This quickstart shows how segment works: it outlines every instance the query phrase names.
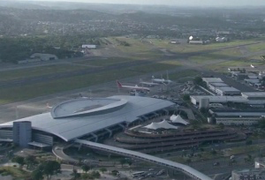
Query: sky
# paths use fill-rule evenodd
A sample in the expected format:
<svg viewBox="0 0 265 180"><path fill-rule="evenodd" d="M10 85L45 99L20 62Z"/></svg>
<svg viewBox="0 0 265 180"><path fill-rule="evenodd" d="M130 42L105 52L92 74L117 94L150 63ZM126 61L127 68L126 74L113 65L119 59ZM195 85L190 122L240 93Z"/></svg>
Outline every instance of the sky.
<svg viewBox="0 0 265 180"><path fill-rule="evenodd" d="M265 0L29 0L32 1L61 1L80 2L99 3L104 3L123 4L142 4L161 5L167 5L186 6L265 6ZM21 0L24 1L28 1L26 0Z"/></svg>

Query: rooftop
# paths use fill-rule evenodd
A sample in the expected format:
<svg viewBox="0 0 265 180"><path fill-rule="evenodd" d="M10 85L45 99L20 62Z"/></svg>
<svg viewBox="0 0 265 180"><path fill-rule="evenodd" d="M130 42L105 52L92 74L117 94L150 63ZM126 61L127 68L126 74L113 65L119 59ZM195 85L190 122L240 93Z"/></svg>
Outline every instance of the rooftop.
<svg viewBox="0 0 265 180"><path fill-rule="evenodd" d="M218 87L219 90L224 91L229 91L232 92L230 91L237 92L241 92L239 90L233 87Z"/></svg>
<svg viewBox="0 0 265 180"><path fill-rule="evenodd" d="M213 82L215 83L210 83L212 86L217 87L228 87L228 85L226 83L222 82Z"/></svg>
<svg viewBox="0 0 265 180"><path fill-rule="evenodd" d="M202 78L202 80L208 83L214 83L218 82L222 82L224 81L220 78Z"/></svg>
<svg viewBox="0 0 265 180"><path fill-rule="evenodd" d="M200 102L200 100L204 98L208 98L210 103L223 103L231 101L230 102L246 103L249 101L245 98L241 96L192 96L190 97L194 99L199 102Z"/></svg>
<svg viewBox="0 0 265 180"><path fill-rule="evenodd" d="M57 136L66 141L70 141L72 140L97 131L106 128L125 122L130 123L136 120L141 116L147 115L152 112L167 108L174 105L174 103L164 100L157 99L153 98L133 96L114 96L102 99L98 98L94 99L82 98L71 101L66 102L59 105L54 108L51 113L45 113L33 116L20 119L15 121L28 121L32 122L32 128L36 130L42 131ZM12 128L14 120L11 122L5 123L0 125L0 129L3 128ZM83 109L90 106L90 109ZM94 109L91 107L94 106Z"/></svg>
<svg viewBox="0 0 265 180"><path fill-rule="evenodd" d="M242 92L242 96L246 97L246 98L250 97L254 98L265 97L265 92Z"/></svg>

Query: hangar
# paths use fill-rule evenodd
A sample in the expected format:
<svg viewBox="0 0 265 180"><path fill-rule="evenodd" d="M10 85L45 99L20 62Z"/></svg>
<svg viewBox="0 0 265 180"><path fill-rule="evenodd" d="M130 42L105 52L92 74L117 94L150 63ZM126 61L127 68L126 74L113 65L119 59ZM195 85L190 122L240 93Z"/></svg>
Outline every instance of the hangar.
<svg viewBox="0 0 265 180"><path fill-rule="evenodd" d="M28 144L32 145L48 145L52 146L54 141L62 141L69 142L81 137L93 141L100 141L100 138L112 136L114 132L121 130L133 123L137 121L144 121L153 116L157 116L159 114L168 113L167 108L174 106L174 103L167 101L153 98L133 96L112 96L105 98L83 98L67 101L59 104L52 108L51 112L41 114L6 123L0 125L0 139L7 140L13 139L13 126L14 122L30 122L32 130L32 139L29 140Z"/></svg>

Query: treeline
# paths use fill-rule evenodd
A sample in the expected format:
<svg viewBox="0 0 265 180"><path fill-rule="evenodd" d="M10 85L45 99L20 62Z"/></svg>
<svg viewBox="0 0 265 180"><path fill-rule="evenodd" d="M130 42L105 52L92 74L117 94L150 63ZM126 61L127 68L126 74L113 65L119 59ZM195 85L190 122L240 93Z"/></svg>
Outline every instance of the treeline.
<svg viewBox="0 0 265 180"><path fill-rule="evenodd" d="M36 37L28 37L6 38L0 38L0 61L4 62L8 62L17 63L18 61L28 59L32 54L37 53L42 53L55 54L58 58L62 58L79 57L83 55L80 52L80 48L82 44L94 44L99 46L104 43L100 38L92 38L84 35L76 36L58 36Z"/></svg>

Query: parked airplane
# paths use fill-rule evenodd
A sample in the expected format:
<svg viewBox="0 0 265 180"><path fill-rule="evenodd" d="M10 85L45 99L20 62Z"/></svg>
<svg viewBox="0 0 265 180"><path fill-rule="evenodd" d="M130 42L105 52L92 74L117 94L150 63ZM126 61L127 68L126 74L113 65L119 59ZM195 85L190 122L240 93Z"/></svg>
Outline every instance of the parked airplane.
<svg viewBox="0 0 265 180"><path fill-rule="evenodd" d="M172 81L168 79L160 78L162 79L156 78L153 76L152 77L152 82L155 83L165 84L169 84L173 82L174 81Z"/></svg>
<svg viewBox="0 0 265 180"><path fill-rule="evenodd" d="M145 82L141 80L143 79L140 79L140 84L143 85L151 87L161 85L159 83L149 82Z"/></svg>
<svg viewBox="0 0 265 180"><path fill-rule="evenodd" d="M153 76L152 77L152 82L156 83L165 84L169 84L173 82L174 81L169 80L168 71L167 72L167 79L161 78L162 79L156 78Z"/></svg>
<svg viewBox="0 0 265 180"><path fill-rule="evenodd" d="M123 88L131 90L140 91L145 91L149 92L151 90L149 88L145 87L140 87L136 85L135 86L123 85L117 80L116 82L118 87L119 88Z"/></svg>

